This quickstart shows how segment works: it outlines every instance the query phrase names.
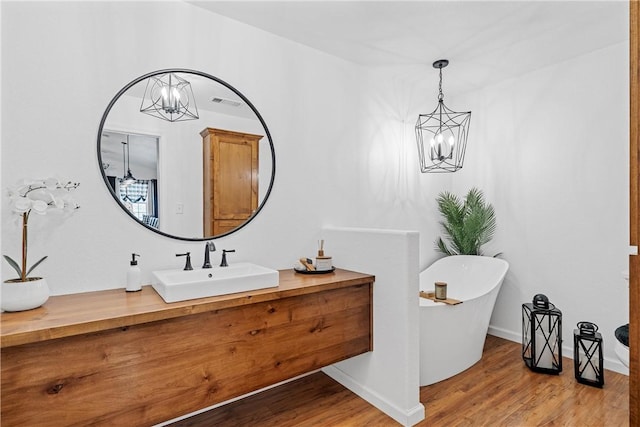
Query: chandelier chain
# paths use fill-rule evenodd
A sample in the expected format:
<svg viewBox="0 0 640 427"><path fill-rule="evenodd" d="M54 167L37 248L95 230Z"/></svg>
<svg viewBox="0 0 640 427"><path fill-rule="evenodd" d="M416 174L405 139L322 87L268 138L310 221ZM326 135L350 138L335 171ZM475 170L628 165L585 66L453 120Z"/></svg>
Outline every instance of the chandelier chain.
<svg viewBox="0 0 640 427"><path fill-rule="evenodd" d="M441 101L445 98L444 97L442 89L442 67L440 67L439 70L439 91L438 100Z"/></svg>

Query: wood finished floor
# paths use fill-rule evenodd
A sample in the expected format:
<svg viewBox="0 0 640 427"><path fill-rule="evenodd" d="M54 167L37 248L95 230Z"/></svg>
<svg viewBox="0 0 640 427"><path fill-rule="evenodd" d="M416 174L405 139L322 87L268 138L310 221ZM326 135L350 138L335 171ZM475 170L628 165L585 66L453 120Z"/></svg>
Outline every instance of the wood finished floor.
<svg viewBox="0 0 640 427"><path fill-rule="evenodd" d="M611 371L605 371L605 387L600 389L579 384L574 380L572 359L563 359L563 374L556 376L533 373L523 365L519 344L488 335L482 360L466 371L450 379L420 389L420 399L426 408L426 418L417 426L504 426L525 427L534 426L619 427L628 426L628 377ZM395 426L399 424L374 407L322 373L316 373L295 381L173 424L170 427L249 426Z"/></svg>

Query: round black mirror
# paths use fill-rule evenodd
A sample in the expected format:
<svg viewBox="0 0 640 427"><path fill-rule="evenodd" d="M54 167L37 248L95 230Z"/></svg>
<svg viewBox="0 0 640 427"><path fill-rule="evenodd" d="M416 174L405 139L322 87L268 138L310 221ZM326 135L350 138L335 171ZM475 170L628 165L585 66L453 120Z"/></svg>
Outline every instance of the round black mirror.
<svg viewBox="0 0 640 427"><path fill-rule="evenodd" d="M234 87L211 75L198 71L183 69L164 69L140 76L123 87L109 103L101 119L97 141L98 162L105 183L115 201L130 217L149 230L168 237L184 240L207 240L225 236L242 228L258 214L265 204L271 191L275 176L275 151L269 131L262 117L250 101Z"/></svg>

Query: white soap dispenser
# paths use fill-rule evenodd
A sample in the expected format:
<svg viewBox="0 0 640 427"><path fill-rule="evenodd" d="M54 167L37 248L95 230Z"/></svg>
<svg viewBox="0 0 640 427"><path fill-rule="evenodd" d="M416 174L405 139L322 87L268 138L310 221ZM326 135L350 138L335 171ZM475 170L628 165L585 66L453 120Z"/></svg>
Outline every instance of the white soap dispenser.
<svg viewBox="0 0 640 427"><path fill-rule="evenodd" d="M127 281L126 292L136 292L141 290L141 271L139 267L138 268L138 263L135 257L140 257L140 255L133 253L132 255L132 259L130 263L130 267L127 272Z"/></svg>

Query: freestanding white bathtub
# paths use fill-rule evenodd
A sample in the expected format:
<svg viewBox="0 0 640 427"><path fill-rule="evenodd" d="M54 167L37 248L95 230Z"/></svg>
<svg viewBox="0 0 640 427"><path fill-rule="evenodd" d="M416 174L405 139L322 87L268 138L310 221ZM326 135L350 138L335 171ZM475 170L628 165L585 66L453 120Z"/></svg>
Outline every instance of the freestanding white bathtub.
<svg viewBox="0 0 640 427"><path fill-rule="evenodd" d="M420 291L434 292L434 282L447 282L447 297L463 301L462 305L449 305L420 298L420 386L429 385L453 376L469 368L481 359L484 343L495 301L509 266L505 260L490 257L458 255L446 257L438 260L420 274Z"/></svg>

